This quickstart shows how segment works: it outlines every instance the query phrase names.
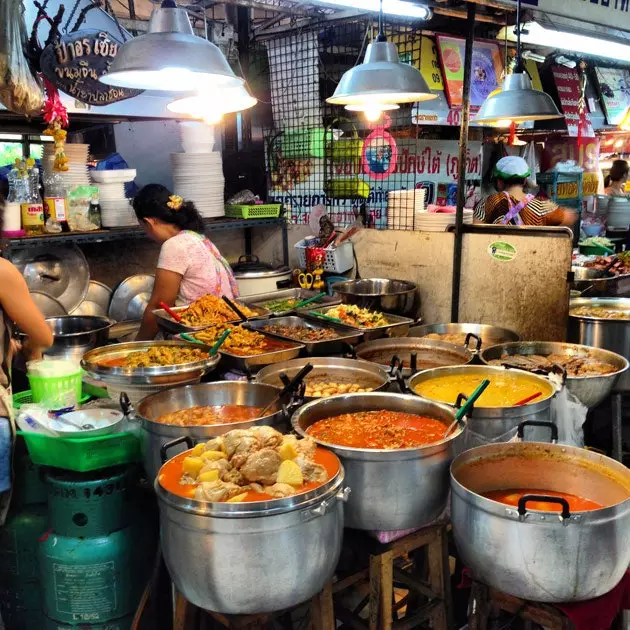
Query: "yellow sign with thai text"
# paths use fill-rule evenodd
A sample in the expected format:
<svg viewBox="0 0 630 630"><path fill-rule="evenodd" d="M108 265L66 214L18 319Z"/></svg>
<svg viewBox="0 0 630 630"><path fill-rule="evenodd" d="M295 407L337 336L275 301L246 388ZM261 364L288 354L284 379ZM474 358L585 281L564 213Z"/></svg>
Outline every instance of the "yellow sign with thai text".
<svg viewBox="0 0 630 630"><path fill-rule="evenodd" d="M423 35L421 43L420 72L431 90L444 90L444 86L442 78L442 74L435 41Z"/></svg>

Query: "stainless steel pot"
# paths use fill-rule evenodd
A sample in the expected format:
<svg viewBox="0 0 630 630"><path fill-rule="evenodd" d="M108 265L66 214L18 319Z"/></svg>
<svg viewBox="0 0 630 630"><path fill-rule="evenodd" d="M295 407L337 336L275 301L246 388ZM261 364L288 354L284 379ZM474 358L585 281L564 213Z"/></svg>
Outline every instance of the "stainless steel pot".
<svg viewBox="0 0 630 630"><path fill-rule="evenodd" d="M340 296L343 303L357 305L362 308L391 313L403 316L414 318L418 315L420 307L420 298L417 285L412 282L401 280L376 278L340 282L332 285L332 290Z"/></svg>
<svg viewBox="0 0 630 630"><path fill-rule="evenodd" d="M469 567L476 578L506 593L528 600L547 602L566 602L592 599L610 591L622 578L630 562L630 471L623 465L602 455L576 447L541 443L524 442L481 446L467 451L456 458L451 467L451 519L455 541L465 566ZM524 501L518 509L483 497L491 490L531 489L535 495L550 491L572 494L599 502L605 508L592 511L562 514L530 510Z"/></svg>
<svg viewBox="0 0 630 630"><path fill-rule="evenodd" d="M351 528L382 531L418 528L436 519L445 508L448 496L448 469L462 440L464 429L461 425L445 440L425 447L390 450L349 448L316 441L335 453L342 460L348 485L352 490L345 512L345 526ZM408 395L380 393L365 393L332 397L307 404L294 413L292 423L296 432L304 437L309 426L321 419L351 412L387 410L431 416L444 422L445 427L453 422L455 415L452 408Z"/></svg>
<svg viewBox="0 0 630 630"><path fill-rule="evenodd" d="M390 381L388 372L382 367L362 360L334 358L322 358L310 357L301 359L296 359L272 365L261 369L254 378L257 383L263 383L277 387L282 387L281 375L285 374L288 378L293 378L306 364L311 364L314 369L303 379L307 383L311 378L324 377L332 381L361 384L365 387L372 387L372 391L381 391L388 387ZM317 400L320 398L304 397L305 401Z"/></svg>
<svg viewBox="0 0 630 630"><path fill-rule="evenodd" d="M460 323L450 323L446 324L436 324L419 326L411 328L408 337L425 337L430 334L455 334L462 333L467 335L471 333L481 340L479 350L484 347L508 342L519 341L521 337L515 332L508 329L490 325L482 324Z"/></svg>
<svg viewBox="0 0 630 630"><path fill-rule="evenodd" d="M234 381L191 385L167 390L145 397L130 414L130 419L139 421L142 428L141 438L144 467L149 479L154 479L162 463L160 450L165 443L183 435L189 436L196 441L205 441L234 429L243 429L256 425L268 425L280 430L286 419L282 406L279 402L267 416L248 421L217 425L185 427L165 424L158 421L159 417L165 414L198 406L238 405L265 407L278 395L278 389L269 385ZM177 448L171 449L172 456L185 449L181 445L178 452Z"/></svg>
<svg viewBox="0 0 630 630"><path fill-rule="evenodd" d="M53 344L43 355L48 358L60 358L80 361L85 353L97 347L105 345L108 341L108 331L114 322L108 318L91 316L66 316L62 317L50 318L46 320L52 330L54 339Z"/></svg>
<svg viewBox="0 0 630 630"><path fill-rule="evenodd" d="M377 364L387 368L403 365L401 372L404 377L408 377L418 371L438 367L469 364L473 361L474 355L468 348L456 346L438 341L415 338L397 338L393 339L379 339L360 344L355 350L357 358Z"/></svg>
<svg viewBox="0 0 630 630"><path fill-rule="evenodd" d="M614 273L605 271L600 269L585 267L572 267L572 271L574 279L570 286L570 289L582 292L596 292L601 293L606 291L607 281L616 277Z"/></svg>
<svg viewBox="0 0 630 630"><path fill-rule="evenodd" d="M586 406L590 408L597 406L608 396L619 379L628 370L629 364L627 359L613 352L583 345L554 342L531 341L502 344L485 349L481 352L480 357L483 363L487 364L493 361L501 360L505 363L509 363L509 357L516 355L566 355L572 357L582 357L609 364L616 368L615 372L599 376L567 376L566 387Z"/></svg>
<svg viewBox="0 0 630 630"><path fill-rule="evenodd" d="M160 511L161 543L165 561L174 584L187 600L201 608L227 614L251 614L271 612L292 607L311 598L332 578L340 554L343 531L343 503L349 491L343 488L344 470L340 464L338 473L325 484L307 493L288 498L252 503L211 503L182 498L165 490L156 478L155 487Z"/></svg>
<svg viewBox="0 0 630 630"><path fill-rule="evenodd" d="M630 298L578 298L571 301L570 306L567 331L567 338L569 342L582 344L608 350L617 353L630 361L630 319L624 320L617 320L573 315L572 310L577 307L584 306L603 306L609 308L622 310L630 312ZM626 371L620 377L615 387L616 391L630 391L630 372Z"/></svg>
<svg viewBox="0 0 630 630"><path fill-rule="evenodd" d="M543 377L514 370L523 378L529 380L543 392L550 391L549 396L522 406L502 407L483 407L475 405L468 419L468 430L489 440L495 440L503 436L507 439L514 437L508 434L515 429L522 421L538 421L549 422L551 418L551 402L555 394L553 386ZM409 391L422 398L415 390L419 385L428 380L442 376L463 375L470 372L481 373L488 378L506 372L504 367L476 366L466 366L438 368L421 372L411 377L408 384ZM527 437L533 441L545 438L546 432L536 427Z"/></svg>

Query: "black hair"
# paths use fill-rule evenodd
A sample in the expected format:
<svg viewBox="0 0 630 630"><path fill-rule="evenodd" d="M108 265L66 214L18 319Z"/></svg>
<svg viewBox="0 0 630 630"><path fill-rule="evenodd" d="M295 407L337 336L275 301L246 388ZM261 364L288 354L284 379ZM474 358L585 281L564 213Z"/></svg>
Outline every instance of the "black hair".
<svg viewBox="0 0 630 630"><path fill-rule="evenodd" d="M508 177L494 176L495 187L496 187L496 183L499 179L504 183L504 187L508 188L512 186L519 185L524 187L527 182L527 178L521 177Z"/></svg>
<svg viewBox="0 0 630 630"><path fill-rule="evenodd" d="M604 183L605 187L609 187L612 182L616 182L620 181L629 174L630 170L630 166L627 161L621 159L613 160L609 173L605 178Z"/></svg>
<svg viewBox="0 0 630 630"><path fill-rule="evenodd" d="M154 218L177 227L183 230L190 230L203 234L205 230L203 221L193 202L189 201L184 201L178 210L168 207L169 199L173 195L165 186L158 184L148 184L142 188L133 200L133 205L136 216L140 221L150 218Z"/></svg>

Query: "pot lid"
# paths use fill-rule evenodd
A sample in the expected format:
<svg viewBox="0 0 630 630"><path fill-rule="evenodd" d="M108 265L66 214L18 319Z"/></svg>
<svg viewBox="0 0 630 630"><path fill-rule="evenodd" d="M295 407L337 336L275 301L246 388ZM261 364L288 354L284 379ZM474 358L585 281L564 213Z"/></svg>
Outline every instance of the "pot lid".
<svg viewBox="0 0 630 630"><path fill-rule="evenodd" d="M244 255L239 258L237 263L232 265L233 272L236 278L267 278L285 275L291 271L286 267L274 268L270 263L261 262L257 256L253 255Z"/></svg>

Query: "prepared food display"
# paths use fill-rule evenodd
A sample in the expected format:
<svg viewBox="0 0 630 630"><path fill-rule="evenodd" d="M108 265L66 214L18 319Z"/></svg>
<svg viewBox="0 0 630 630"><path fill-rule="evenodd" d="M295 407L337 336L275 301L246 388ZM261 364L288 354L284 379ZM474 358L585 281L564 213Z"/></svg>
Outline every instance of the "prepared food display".
<svg viewBox="0 0 630 630"><path fill-rule="evenodd" d="M372 383L363 382L363 383L348 381L335 380L328 376L323 375L321 376L306 377L305 382L305 395L308 397L326 397L350 393L356 393L371 392L381 384L376 381Z"/></svg>
<svg viewBox="0 0 630 630"><path fill-rule="evenodd" d="M105 357L99 361L99 364L105 367L116 367L139 368L157 367L177 365L200 362L208 359L209 355L207 351L195 348L177 346L161 345L155 345L145 350L139 351L133 351L123 356L118 356L109 358Z"/></svg>
<svg viewBox="0 0 630 630"><path fill-rule="evenodd" d="M413 389L419 395L428 399L449 404L455 404L460 393L470 396L485 379L489 380L490 384L476 402L476 407L510 407L531 399L532 404L550 397L555 393L551 384L535 381L528 374L511 371L499 372L495 375L490 375L486 372L472 370L464 374L453 374L435 377L419 382Z"/></svg>
<svg viewBox="0 0 630 630"><path fill-rule="evenodd" d="M518 489L498 490L482 493L482 496L500 503L516 507L523 496L528 495L541 495L566 500L569 506L571 512L591 511L592 510L602 509L604 505L595 501L569 493L552 491L541 489L522 489ZM559 503L553 503L546 501L527 501L527 510L533 510L559 512L563 509Z"/></svg>
<svg viewBox="0 0 630 630"><path fill-rule="evenodd" d="M501 358L488 361L488 365L507 366L531 371L550 370L556 365L564 369L569 377L577 377L600 376L617 372L618 368L613 365L588 356L577 356L568 354L532 355L514 355L504 354Z"/></svg>
<svg viewBox="0 0 630 630"><path fill-rule="evenodd" d="M455 333L431 333L422 337L423 339L439 341L459 346L465 346L467 338L469 333L465 332L459 332ZM484 347L501 344L506 340L498 337L491 337L487 335L483 335L481 341Z"/></svg>
<svg viewBox="0 0 630 630"><path fill-rule="evenodd" d="M240 320L240 316L230 308L222 298L212 295L206 295L192 303L189 307L179 313L183 323L191 327L209 326L227 322ZM253 317L259 313L241 303L237 303L238 307L246 317Z"/></svg>
<svg viewBox="0 0 630 630"><path fill-rule="evenodd" d="M300 439L292 435L284 435L269 426L258 426L243 430L234 430L207 442L198 444L191 450L176 456L162 467L159 477L160 484L167 490L181 496L212 502L250 502L284 498L309 491L325 483L336 474L339 468L338 460L333 454L319 447L310 438Z"/></svg>
<svg viewBox="0 0 630 630"><path fill-rule="evenodd" d="M375 328L388 326L390 323L383 313L358 307L357 305L341 304L326 311L324 315L339 319L342 323L359 328Z"/></svg>
<svg viewBox="0 0 630 630"><path fill-rule="evenodd" d="M310 328L306 326L291 326L275 324L271 324L264 327L264 331L268 333L290 338L295 339L301 342L315 342L333 340L339 338L339 333L331 328Z"/></svg>
<svg viewBox="0 0 630 630"><path fill-rule="evenodd" d="M445 436L447 426L441 421L435 418L408 413L386 410L347 413L318 420L305 431L308 435L319 441L333 445L353 448L394 450L424 446L441 441Z"/></svg>
<svg viewBox="0 0 630 630"><path fill-rule="evenodd" d="M215 406L197 406L172 412L160 416L155 420L162 424L190 427L191 426L207 426L221 424L228 424L257 419L264 408L260 407L230 404Z"/></svg>
<svg viewBox="0 0 630 630"><path fill-rule="evenodd" d="M278 313L293 310L300 302L304 301L304 298L288 298L284 299L280 299L264 302L260 304L263 308L268 309L269 311Z"/></svg>
<svg viewBox="0 0 630 630"><path fill-rule="evenodd" d="M221 347L221 351L239 356L254 356L269 352L273 352L292 347L296 347L287 342L272 338L255 331L247 329L240 325L216 325L207 328L194 334L194 338L208 345L214 344L225 330L229 328L231 332Z"/></svg>
<svg viewBox="0 0 630 630"><path fill-rule="evenodd" d="M599 319L622 320L630 320L630 311L618 308L614 308L601 305L603 306L578 306L570 309L569 316L586 317Z"/></svg>

